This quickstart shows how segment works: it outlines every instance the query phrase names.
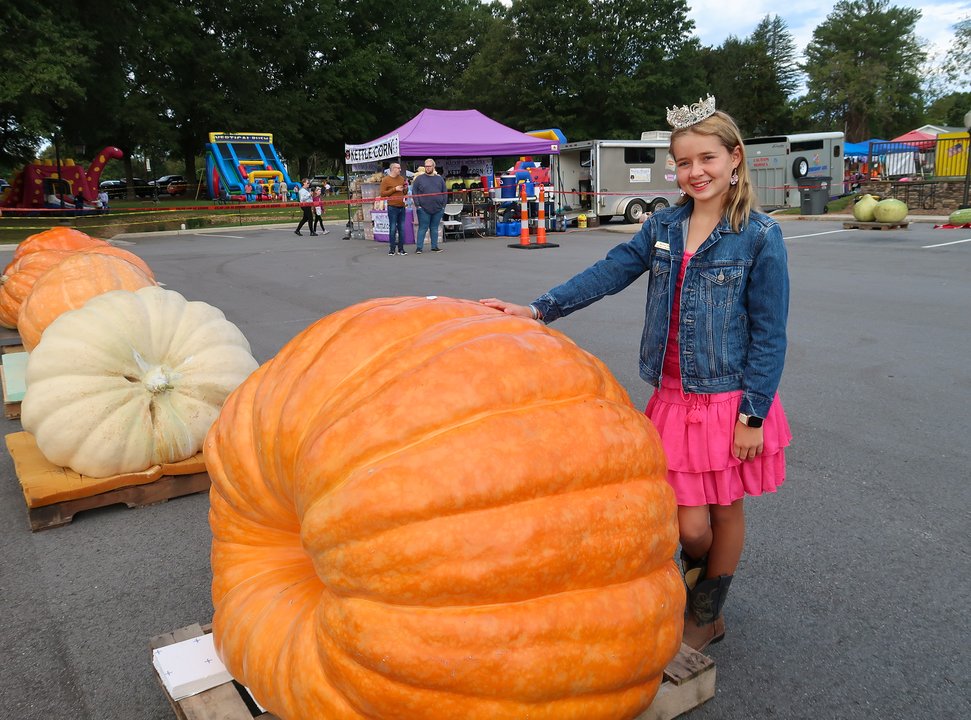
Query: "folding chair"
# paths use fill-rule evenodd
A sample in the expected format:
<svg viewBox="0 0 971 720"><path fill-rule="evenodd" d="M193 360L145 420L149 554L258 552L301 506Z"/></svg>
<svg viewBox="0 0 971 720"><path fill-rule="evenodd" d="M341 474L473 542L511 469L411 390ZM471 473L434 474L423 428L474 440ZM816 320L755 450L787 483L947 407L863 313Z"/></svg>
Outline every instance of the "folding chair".
<svg viewBox="0 0 971 720"><path fill-rule="evenodd" d="M447 241L450 239L465 239L465 235L462 222L458 218L464 207L462 203L447 203L444 209L445 218L441 223L443 230L443 241Z"/></svg>

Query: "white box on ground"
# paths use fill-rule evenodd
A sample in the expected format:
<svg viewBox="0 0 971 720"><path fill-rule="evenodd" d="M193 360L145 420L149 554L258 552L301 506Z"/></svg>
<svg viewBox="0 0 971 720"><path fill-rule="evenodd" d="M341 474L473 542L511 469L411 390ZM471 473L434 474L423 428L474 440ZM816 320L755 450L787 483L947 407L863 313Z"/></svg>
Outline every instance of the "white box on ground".
<svg viewBox="0 0 971 720"><path fill-rule="evenodd" d="M164 685L174 700L180 700L233 680L231 676L217 655L214 647L213 636L209 633L153 650L153 663Z"/></svg>

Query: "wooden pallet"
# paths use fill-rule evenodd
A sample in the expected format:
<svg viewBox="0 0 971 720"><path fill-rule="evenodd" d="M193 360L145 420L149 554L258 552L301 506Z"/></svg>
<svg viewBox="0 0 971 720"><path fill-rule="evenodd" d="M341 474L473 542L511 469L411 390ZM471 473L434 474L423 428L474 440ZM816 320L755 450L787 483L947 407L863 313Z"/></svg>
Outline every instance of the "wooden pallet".
<svg viewBox="0 0 971 720"><path fill-rule="evenodd" d="M890 223L868 222L855 222L843 222L843 228L848 229L888 230L897 229L908 229L909 222Z"/></svg>
<svg viewBox="0 0 971 720"><path fill-rule="evenodd" d="M683 644L680 652L665 669L664 679L652 705L635 720L671 720L703 704L715 695L715 662L708 657ZM277 716L261 710L244 686L235 681L225 683L196 695L176 701L170 695L156 672L156 678L179 720L279 720ZM211 632L211 625L194 624L175 631L157 636L149 640L152 650Z"/></svg>
<svg viewBox="0 0 971 720"><path fill-rule="evenodd" d="M192 458L176 463L154 466L144 471L105 478L92 478L55 465L44 458L29 432L10 433L5 438L24 497L31 530L37 531L69 524L78 512L122 503L130 508L157 504L173 498L205 491L210 488L211 482L203 461L201 452Z"/></svg>

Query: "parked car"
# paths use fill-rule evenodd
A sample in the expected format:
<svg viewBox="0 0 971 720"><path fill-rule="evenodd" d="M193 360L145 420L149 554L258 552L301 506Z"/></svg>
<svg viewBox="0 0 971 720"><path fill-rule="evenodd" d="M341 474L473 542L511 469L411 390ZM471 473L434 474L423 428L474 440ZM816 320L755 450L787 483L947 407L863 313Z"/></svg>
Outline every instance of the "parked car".
<svg viewBox="0 0 971 720"><path fill-rule="evenodd" d="M0 195L2 195L10 186L6 179L0 178Z"/></svg>
<svg viewBox="0 0 971 720"><path fill-rule="evenodd" d="M124 198L126 195L126 183L122 180L102 180L99 184L99 189L107 193L109 199L115 199Z"/></svg>
<svg viewBox="0 0 971 720"><path fill-rule="evenodd" d="M180 195L185 193L188 187L188 183L183 175L165 175L153 181L149 181L149 185L157 188L158 194Z"/></svg>
<svg viewBox="0 0 971 720"><path fill-rule="evenodd" d="M342 192L346 187L346 181L345 179L335 175L315 175L311 180L311 188L319 186L322 187L327 183L329 183L333 192Z"/></svg>
<svg viewBox="0 0 971 720"><path fill-rule="evenodd" d="M110 199L122 199L127 197L127 185L125 180L118 179L102 180L98 186L107 192ZM139 178L134 178L132 180L135 196L139 198L147 198L152 196L153 192L153 188L146 180Z"/></svg>

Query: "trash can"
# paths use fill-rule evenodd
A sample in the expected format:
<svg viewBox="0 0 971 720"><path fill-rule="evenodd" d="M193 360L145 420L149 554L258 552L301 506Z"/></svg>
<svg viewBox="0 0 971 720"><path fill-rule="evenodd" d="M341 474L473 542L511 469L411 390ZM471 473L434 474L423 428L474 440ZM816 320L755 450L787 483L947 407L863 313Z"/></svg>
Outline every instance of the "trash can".
<svg viewBox="0 0 971 720"><path fill-rule="evenodd" d="M832 177L806 177L799 180L798 184L800 195L800 212L804 215L820 215L825 213L829 197L830 185L832 181Z"/></svg>

